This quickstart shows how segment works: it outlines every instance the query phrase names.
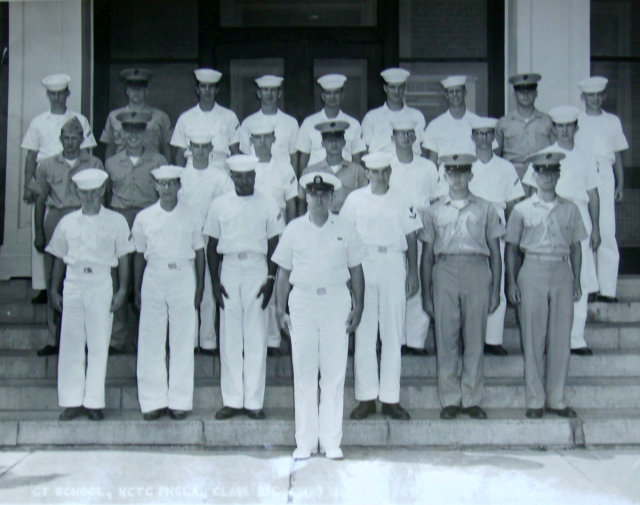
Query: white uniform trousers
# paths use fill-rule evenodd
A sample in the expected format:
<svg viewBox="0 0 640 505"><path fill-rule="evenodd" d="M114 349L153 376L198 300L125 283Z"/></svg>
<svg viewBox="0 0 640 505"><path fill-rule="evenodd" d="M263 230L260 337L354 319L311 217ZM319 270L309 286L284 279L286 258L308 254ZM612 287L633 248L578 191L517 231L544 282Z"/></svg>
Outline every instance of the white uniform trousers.
<svg viewBox="0 0 640 505"><path fill-rule="evenodd" d="M596 264L593 251L589 245L589 238L581 241L582 262L581 269L581 283L582 295L580 299L574 303L574 314L571 332L571 349L576 349L583 348L588 346L584 338L588 307L588 294L598 291L598 282L596 270ZM592 223L588 211L588 207L587 203L575 202L579 208L585 229L589 236L592 230Z"/></svg>
<svg viewBox="0 0 640 505"><path fill-rule="evenodd" d="M44 254L38 251L34 246L35 234L35 204L31 215L31 282L33 290L43 290L48 289L45 277L44 260ZM49 345L52 342L48 341Z"/></svg>
<svg viewBox="0 0 640 505"><path fill-rule="evenodd" d="M109 267L83 266L75 266L69 265L67 270L63 291L64 310L62 315L60 349L58 363L58 400L61 407L77 407L82 406L92 409L101 409L105 407L105 380L113 314L110 311L113 291ZM85 360L85 345L87 350Z"/></svg>
<svg viewBox="0 0 640 505"><path fill-rule="evenodd" d="M256 298L260 288L266 280L268 275L266 258L263 254L250 253L224 254L221 271L221 282L229 297L224 299L225 307L220 313L220 341L221 387L223 405L234 408L261 409L263 405L266 375L266 352L267 348L266 325L266 310L261 309L262 297Z"/></svg>
<svg viewBox="0 0 640 505"><path fill-rule="evenodd" d="M322 288L303 288L294 286L289 297L289 304L291 323L292 358L294 378L295 428L296 445L299 449L313 453L317 451L319 442L321 452L341 447L344 389L348 349L348 336L346 332L346 322L351 306L350 292L344 284ZM318 404L318 384L321 389Z"/></svg>
<svg viewBox="0 0 640 505"><path fill-rule="evenodd" d="M217 348L217 339L215 327L216 309L216 304L213 297L211 279L208 267L208 260L205 260L205 274L203 296L199 311L199 325L196 325L196 329L194 337L194 348L199 346L203 349L209 350L213 350Z"/></svg>
<svg viewBox="0 0 640 505"><path fill-rule="evenodd" d="M166 407L176 410L191 410L193 401L194 369L193 337L197 323L197 316L194 304L196 279L193 261L169 262L153 259L146 264L141 291L141 306L138 345L137 373L139 402L143 413ZM170 355L167 380L166 352L167 330L167 321L169 326L169 351Z"/></svg>
<svg viewBox="0 0 640 505"><path fill-rule="evenodd" d="M600 210L599 219L600 225L601 243L597 251L597 272L600 295L615 297L616 295L619 260L619 252L615 234L616 230L615 207L615 180L613 167L600 161L599 166L600 177L598 187L600 203Z"/></svg>
<svg viewBox="0 0 640 505"><path fill-rule="evenodd" d="M427 313L423 310L422 303L421 291L420 288L414 297L407 299L405 323L405 332L403 332L403 339L402 344L412 348L423 349L425 348L426 341L430 322L430 318ZM421 241L418 241L418 265L421 259L423 245Z"/></svg>
<svg viewBox="0 0 640 505"><path fill-rule="evenodd" d="M491 345L502 345L504 337L504 323L507 306L507 302L505 294L505 268L504 264L505 242L500 239L500 246L502 265L502 271L500 291L500 302L498 308L492 313L488 315L487 319L486 328L485 343Z"/></svg>
<svg viewBox="0 0 640 505"><path fill-rule="evenodd" d="M355 355L354 359L355 385L355 396L358 401L367 401L379 398L381 402L393 404L399 402L401 367L401 349L406 312L406 278L405 255L400 252L378 252L378 248L370 248L369 257L362 263L365 280L365 288L364 305L361 322L355 333ZM376 354L378 327L380 331L381 347L380 372L378 375L378 362Z"/></svg>

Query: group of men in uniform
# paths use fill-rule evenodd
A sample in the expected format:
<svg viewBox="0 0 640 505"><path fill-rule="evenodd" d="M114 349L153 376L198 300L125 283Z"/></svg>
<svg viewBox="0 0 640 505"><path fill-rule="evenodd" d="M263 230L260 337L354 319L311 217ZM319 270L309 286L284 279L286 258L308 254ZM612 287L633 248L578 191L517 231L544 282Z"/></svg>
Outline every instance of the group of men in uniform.
<svg viewBox="0 0 640 505"><path fill-rule="evenodd" d="M542 114L535 107L539 74L521 74L510 78L518 107L500 120L478 116L466 108L466 76L451 76L441 81L447 111L426 125L424 115L404 102L409 71L394 67L381 72L386 103L366 114L361 124L340 109L346 76L331 73L318 78L324 108L299 123L277 107L284 79L269 74L255 79L261 109L239 122L234 112L215 102L222 73L212 69L195 70L197 104L180 115L172 132L168 116L146 102L150 72L135 68L121 72L129 104L110 113L100 140L106 144L106 164L89 154L96 144L86 118L67 109L69 77L59 73L43 80L52 109L34 119L25 136L25 201L35 202L34 248L46 255L44 274L48 291L49 342L39 355L58 354L56 313L62 311L58 379L61 419L102 419L107 356L126 347L129 327L138 326L138 398L146 421L166 415L182 420L193 407L194 352L220 353L222 406L215 416L221 420L243 414L263 420L267 354L278 353L282 332L290 336L294 378L297 460L320 451L330 458L341 458L343 396L349 335L355 334L354 376L357 405L349 417L362 420L378 411L400 421L411 417L400 404L401 354L423 355L430 319L434 319L441 418L452 419L463 413L482 420L483 354L505 355L503 332L507 296L518 307L525 358L527 417L540 418L545 409L568 418L576 415L563 399L569 354L592 354L583 337L589 294L614 302L618 255L615 240L614 201L622 199L621 151L627 147L618 117L602 111L607 79L593 76L579 83L587 111L564 105ZM219 352L216 331L216 304L219 309ZM460 340L463 348L461 374L458 367Z"/></svg>

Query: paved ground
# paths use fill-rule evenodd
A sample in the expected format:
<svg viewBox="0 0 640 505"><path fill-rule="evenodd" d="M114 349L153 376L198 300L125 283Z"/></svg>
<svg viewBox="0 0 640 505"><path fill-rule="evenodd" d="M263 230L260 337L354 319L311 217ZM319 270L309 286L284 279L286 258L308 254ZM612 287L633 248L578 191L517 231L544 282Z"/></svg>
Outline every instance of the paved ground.
<svg viewBox="0 0 640 505"><path fill-rule="evenodd" d="M220 451L197 452L174 449L143 448L120 450L62 450L0 451L0 504L92 503L121 504L211 503L247 504L254 503L351 503L374 504L394 503L465 504L533 504L537 505L564 504L596 505L640 503L640 449L548 451L491 451L346 449L344 461L329 461L322 457L294 463L286 450Z"/></svg>

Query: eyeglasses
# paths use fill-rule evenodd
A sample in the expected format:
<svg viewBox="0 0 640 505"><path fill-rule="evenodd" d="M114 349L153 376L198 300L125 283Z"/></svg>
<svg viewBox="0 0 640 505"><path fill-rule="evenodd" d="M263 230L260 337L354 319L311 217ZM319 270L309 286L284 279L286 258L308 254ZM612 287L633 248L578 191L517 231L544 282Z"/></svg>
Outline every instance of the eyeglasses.
<svg viewBox="0 0 640 505"><path fill-rule="evenodd" d="M154 182L159 186L163 188L167 188L178 185L180 181L178 180L180 179L165 179L161 180L158 180Z"/></svg>

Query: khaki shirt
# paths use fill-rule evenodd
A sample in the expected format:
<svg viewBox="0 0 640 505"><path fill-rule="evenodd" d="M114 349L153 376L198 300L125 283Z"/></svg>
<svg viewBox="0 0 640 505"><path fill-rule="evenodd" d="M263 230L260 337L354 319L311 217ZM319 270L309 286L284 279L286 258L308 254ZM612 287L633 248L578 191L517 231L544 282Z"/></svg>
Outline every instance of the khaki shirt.
<svg viewBox="0 0 640 505"><path fill-rule="evenodd" d="M71 166L61 154L55 155L45 159L38 163L35 176L35 185L34 190L39 193L49 193L46 202L46 206L53 207L61 209L66 208L79 208L81 205L78 195L76 186L71 179L76 173L88 168L104 169L102 162L97 158L85 152L81 152L79 156Z"/></svg>
<svg viewBox="0 0 640 505"><path fill-rule="evenodd" d="M562 255L569 254L571 244L588 238L578 207L573 203L561 197L557 197L551 202L543 202L536 193L530 197L516 204L510 216L505 237L505 241L519 246L525 253L551 254Z"/></svg>
<svg viewBox="0 0 640 505"><path fill-rule="evenodd" d="M309 165L303 170L301 175L313 171L324 172L333 174L341 181L342 185L340 189L335 191L331 208L331 212L338 213L347 197L353 190L366 186L369 182L361 165L344 160L342 160L339 170L335 173L325 159L322 161L313 165ZM306 192L304 188L299 187L299 197L304 200Z"/></svg>
<svg viewBox="0 0 640 505"><path fill-rule="evenodd" d="M138 208L144 208L156 202L158 197L154 188L154 181L151 170L168 163L162 154L145 149L135 166L124 149L106 160L105 168L111 180L113 190L110 206L117 209Z"/></svg>
<svg viewBox="0 0 640 505"><path fill-rule="evenodd" d="M515 164L524 165L528 156L552 144L554 140L552 130L552 121L550 117L536 109L531 117L527 120L520 115L517 109L498 120L495 130L496 139L502 151L503 158Z"/></svg>
<svg viewBox="0 0 640 505"><path fill-rule="evenodd" d="M418 239L428 243L433 243L434 249L434 254L476 254L490 255L488 244L490 240L502 237L505 231L504 225L501 221L493 204L470 193L466 200L452 201L449 195L442 197L432 204L423 214L424 228L419 232ZM460 201L461 208L456 207Z"/></svg>

